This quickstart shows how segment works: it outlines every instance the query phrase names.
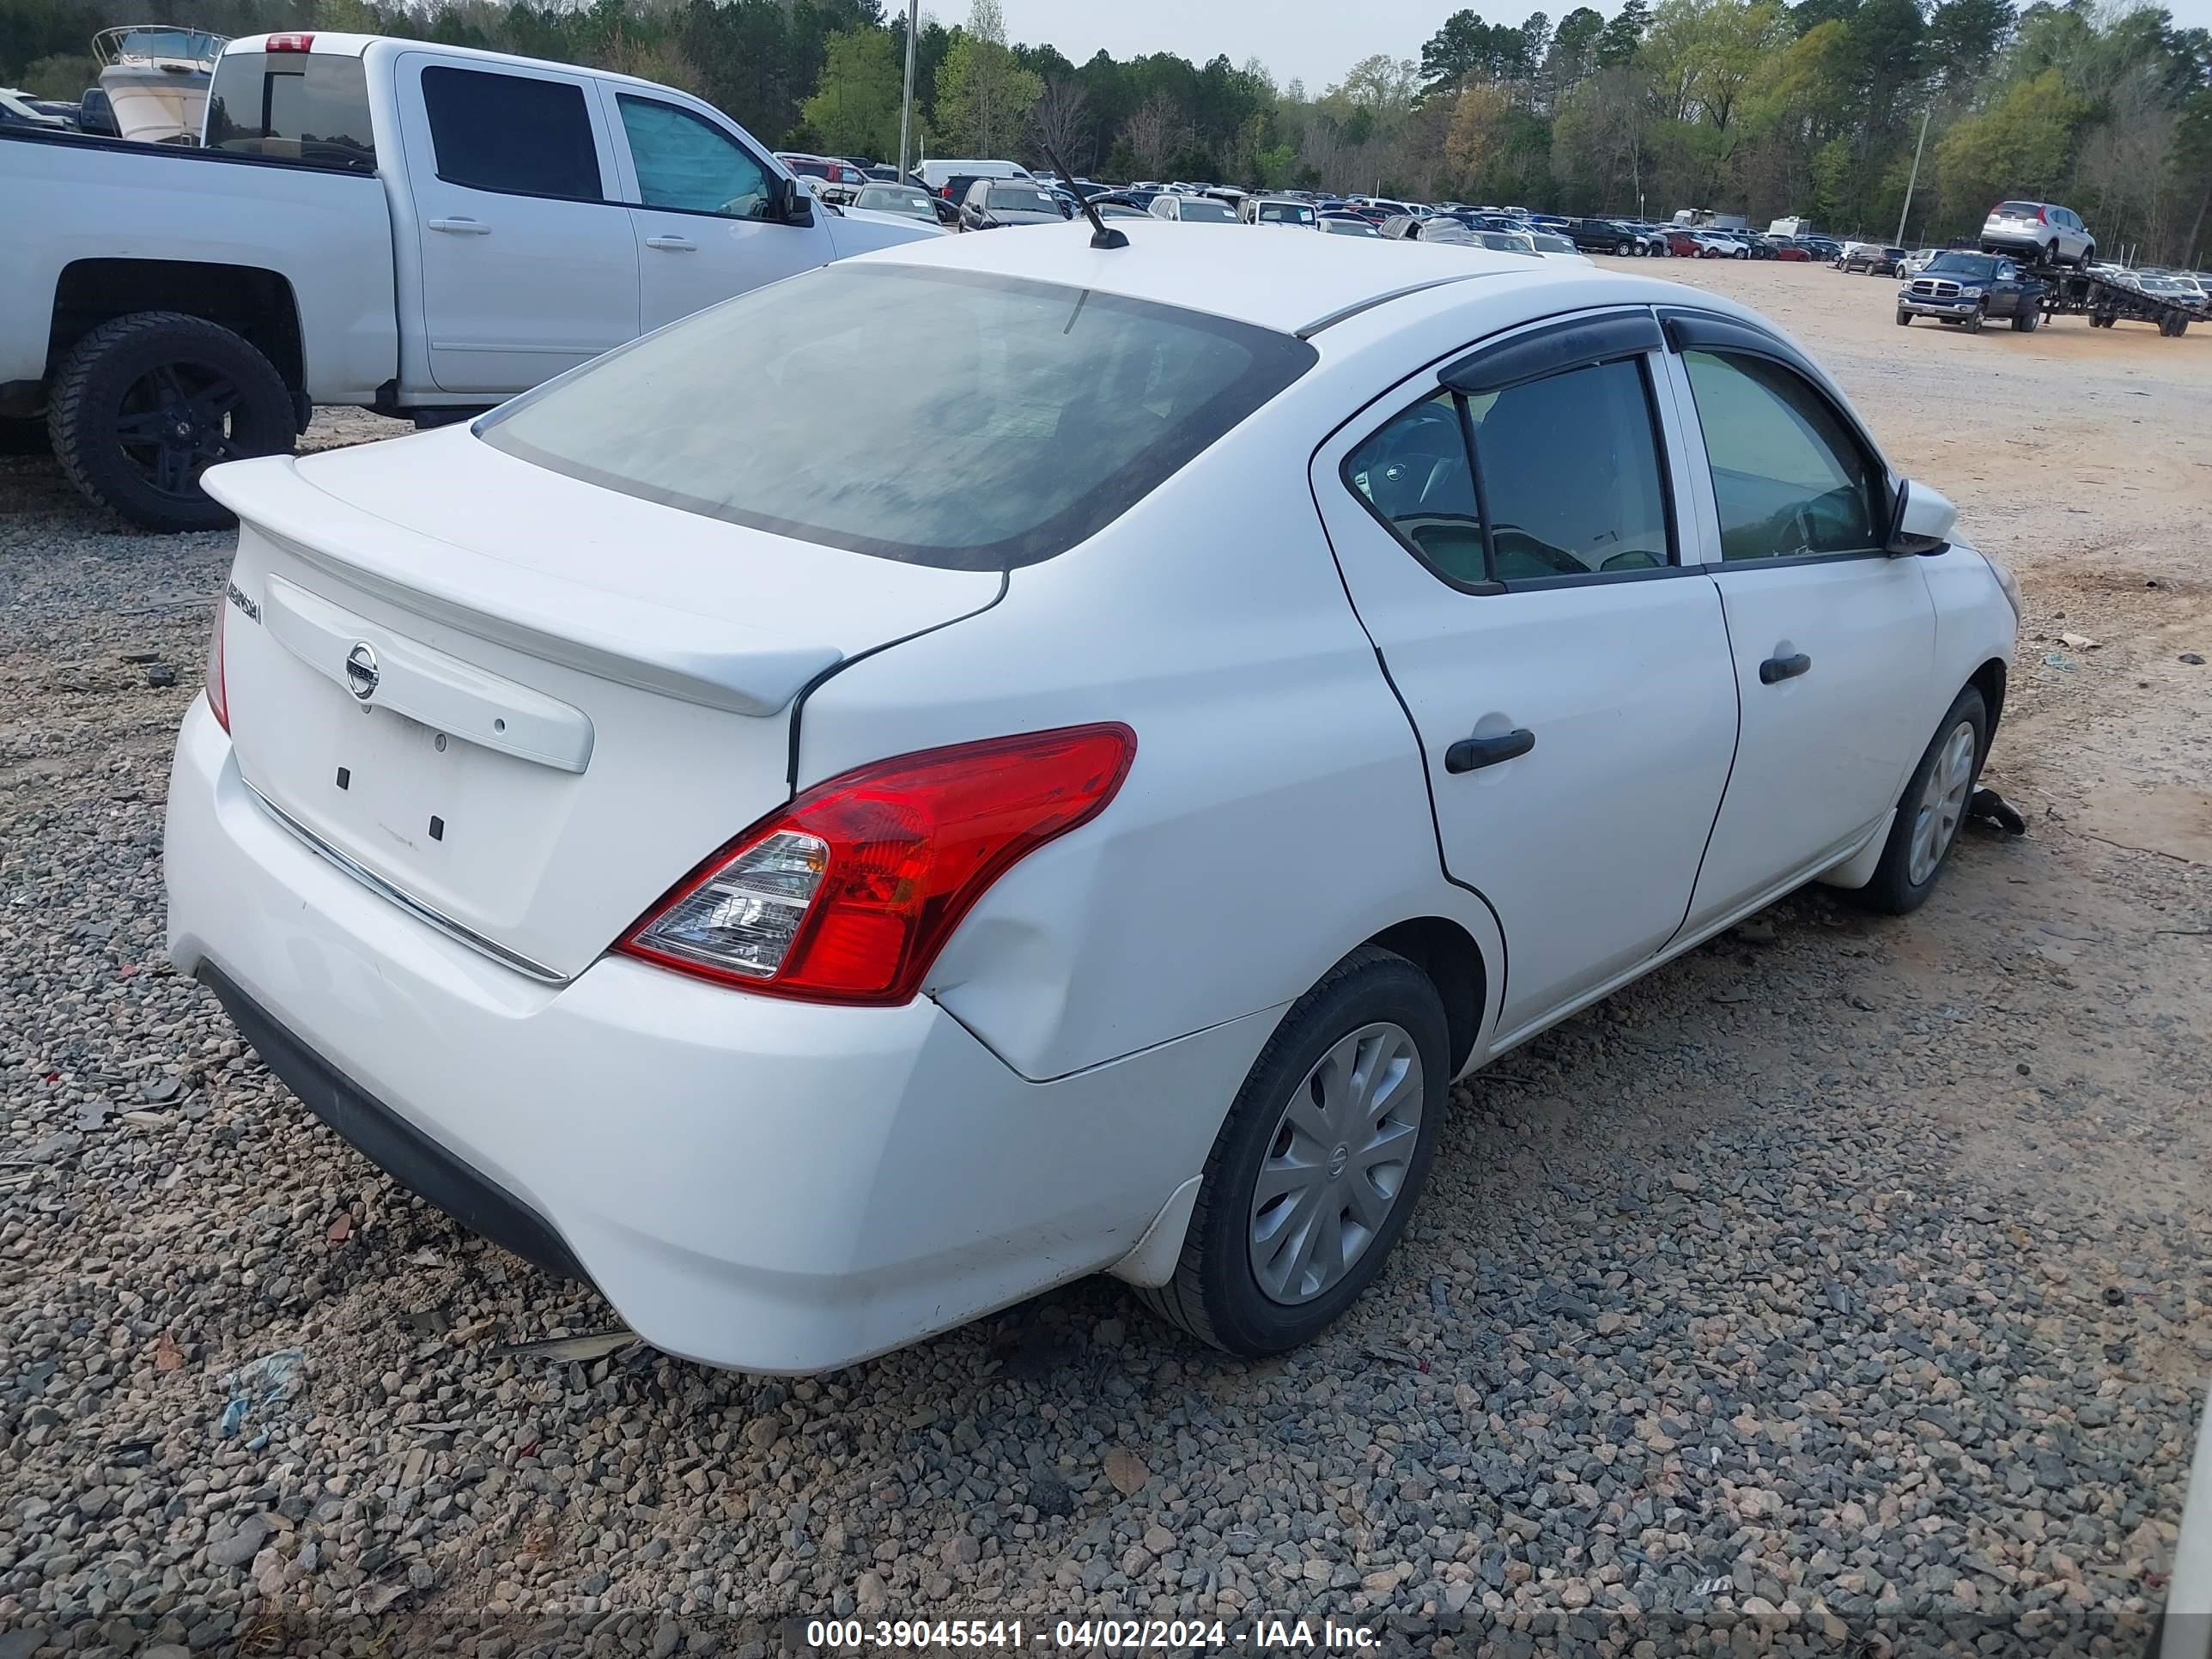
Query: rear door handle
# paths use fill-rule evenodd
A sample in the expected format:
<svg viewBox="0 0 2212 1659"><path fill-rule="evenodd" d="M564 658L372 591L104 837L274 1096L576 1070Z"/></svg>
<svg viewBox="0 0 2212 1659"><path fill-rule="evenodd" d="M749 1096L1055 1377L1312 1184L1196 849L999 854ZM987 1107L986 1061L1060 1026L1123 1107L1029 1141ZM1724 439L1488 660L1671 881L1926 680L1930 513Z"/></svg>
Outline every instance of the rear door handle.
<svg viewBox="0 0 2212 1659"><path fill-rule="evenodd" d="M1446 751L1445 767L1448 773L1459 774L1493 765L1528 753L1535 745L1534 733L1526 728L1519 728L1495 736L1462 738L1451 744Z"/></svg>
<svg viewBox="0 0 2212 1659"><path fill-rule="evenodd" d="M1800 653L1786 657L1775 657L1766 659L1760 664L1759 676L1762 684L1772 684L1805 674L1811 667L1811 659L1808 655Z"/></svg>
<svg viewBox="0 0 2212 1659"><path fill-rule="evenodd" d="M478 235L489 234L491 227L472 218L462 216L453 217L433 218L427 222L432 230L450 234Z"/></svg>
<svg viewBox="0 0 2212 1659"><path fill-rule="evenodd" d="M665 251L679 252L689 252L696 251L696 245L689 240L680 236L670 235L648 237L646 246L651 248Z"/></svg>

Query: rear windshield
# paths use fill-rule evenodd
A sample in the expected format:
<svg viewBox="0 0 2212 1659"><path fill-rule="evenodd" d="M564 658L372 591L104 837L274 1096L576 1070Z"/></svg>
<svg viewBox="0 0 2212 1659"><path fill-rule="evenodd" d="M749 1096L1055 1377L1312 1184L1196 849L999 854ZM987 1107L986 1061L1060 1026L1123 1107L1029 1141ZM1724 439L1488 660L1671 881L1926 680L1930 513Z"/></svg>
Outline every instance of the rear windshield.
<svg viewBox="0 0 2212 1659"><path fill-rule="evenodd" d="M325 167L373 173L376 165L369 102L362 59L349 56L303 52L232 52L217 60L206 109L205 143L209 148L293 160Z"/></svg>
<svg viewBox="0 0 2212 1659"><path fill-rule="evenodd" d="M2041 211L2040 204L2030 202L2009 201L2000 204L1991 216L2002 216L2035 218Z"/></svg>
<svg viewBox="0 0 2212 1659"><path fill-rule="evenodd" d="M988 207L996 210L1056 213L1060 210L1058 199L1034 185L994 182L987 185L986 198Z"/></svg>
<svg viewBox="0 0 2212 1659"><path fill-rule="evenodd" d="M1284 222L1311 225L1316 220L1315 211L1310 207L1297 204L1264 203L1257 210L1257 219L1262 222Z"/></svg>
<svg viewBox="0 0 2212 1659"><path fill-rule="evenodd" d="M1179 208L1179 217L1186 222L1237 222L1237 215L1226 204L1218 201L1183 198Z"/></svg>
<svg viewBox="0 0 2212 1659"><path fill-rule="evenodd" d="M837 264L747 293L654 334L484 418L475 428L484 442L524 460L631 495L794 538L943 568L1000 569L1042 562L1096 532L1291 382L1316 359L1313 348L1291 336L1207 314L1090 291L979 273L881 264Z"/></svg>

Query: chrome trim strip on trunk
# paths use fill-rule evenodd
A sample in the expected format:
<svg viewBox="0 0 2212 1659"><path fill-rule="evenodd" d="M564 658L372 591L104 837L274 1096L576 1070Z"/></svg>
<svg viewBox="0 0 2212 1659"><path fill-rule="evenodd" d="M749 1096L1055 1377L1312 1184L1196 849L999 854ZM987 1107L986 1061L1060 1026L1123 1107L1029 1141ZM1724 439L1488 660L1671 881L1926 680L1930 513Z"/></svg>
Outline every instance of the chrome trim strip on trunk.
<svg viewBox="0 0 2212 1659"><path fill-rule="evenodd" d="M429 906L363 866L291 817L241 777L240 781L251 796L271 818L325 861L447 938L541 983L564 987L570 979L487 938Z"/></svg>

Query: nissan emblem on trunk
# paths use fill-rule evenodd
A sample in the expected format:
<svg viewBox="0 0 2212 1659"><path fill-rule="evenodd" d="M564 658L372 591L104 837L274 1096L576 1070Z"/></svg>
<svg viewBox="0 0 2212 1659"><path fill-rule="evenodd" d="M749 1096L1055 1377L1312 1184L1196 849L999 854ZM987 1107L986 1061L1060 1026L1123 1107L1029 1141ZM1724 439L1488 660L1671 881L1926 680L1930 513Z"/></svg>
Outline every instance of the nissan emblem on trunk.
<svg viewBox="0 0 2212 1659"><path fill-rule="evenodd" d="M352 647L344 662L348 685L357 700L366 702L373 696L380 683L380 674L375 653L368 641L359 641Z"/></svg>

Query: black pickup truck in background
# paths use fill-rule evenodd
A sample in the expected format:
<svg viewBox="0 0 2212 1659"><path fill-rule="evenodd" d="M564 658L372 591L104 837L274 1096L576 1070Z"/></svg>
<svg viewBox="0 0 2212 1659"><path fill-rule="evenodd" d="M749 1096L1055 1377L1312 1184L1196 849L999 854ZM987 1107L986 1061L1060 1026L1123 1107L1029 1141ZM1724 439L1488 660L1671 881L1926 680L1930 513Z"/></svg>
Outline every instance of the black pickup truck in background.
<svg viewBox="0 0 2212 1659"><path fill-rule="evenodd" d="M2032 332L2041 322L2045 283L2024 271L2010 257L1976 252L1950 251L1937 255L1918 274L1901 283L1895 316L1899 326L1908 325L1916 316L1931 317L1978 331L1989 319L2007 319L2016 331Z"/></svg>
<svg viewBox="0 0 2212 1659"><path fill-rule="evenodd" d="M1613 222L1598 218L1571 220L1562 230L1579 251L1629 257L1639 252L1644 239L1639 233Z"/></svg>

